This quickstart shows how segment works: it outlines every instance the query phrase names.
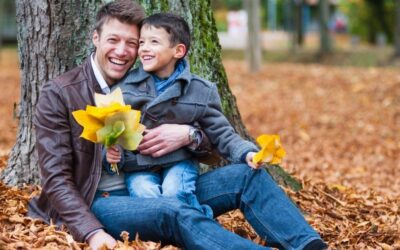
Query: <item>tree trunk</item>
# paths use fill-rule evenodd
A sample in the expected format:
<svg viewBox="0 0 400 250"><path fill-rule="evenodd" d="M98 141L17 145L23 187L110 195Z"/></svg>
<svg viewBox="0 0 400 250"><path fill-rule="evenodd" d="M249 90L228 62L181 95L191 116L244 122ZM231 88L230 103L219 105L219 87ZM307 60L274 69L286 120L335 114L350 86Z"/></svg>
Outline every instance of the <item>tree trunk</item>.
<svg viewBox="0 0 400 250"><path fill-rule="evenodd" d="M395 51L394 56L395 58L399 58L400 56L400 0L396 0L395 5L395 26L394 39L394 43Z"/></svg>
<svg viewBox="0 0 400 250"><path fill-rule="evenodd" d="M304 43L304 39L303 20L303 0L295 0L295 5L294 3L295 9L295 42L297 47L302 47Z"/></svg>
<svg viewBox="0 0 400 250"><path fill-rule="evenodd" d="M2 178L6 184L13 185L25 183L39 183L39 175L35 147L35 139L32 120L38 98L39 88L41 84L81 63L85 57L89 54L91 41L92 26L95 14L101 5L101 1L83 1L79 0L63 1L51 1L39 0L33 1L17 0L18 40L22 74L21 89L21 99L19 115L20 121L17 142L12 151L7 168L2 174ZM193 44L189 55L191 68L193 72L217 84L221 99L224 112L238 133L245 138L251 139L241 120L235 99L229 88L225 71L222 64L220 52L221 50L209 0L196 1L182 0L141 0L140 2L149 14L161 11L171 11L183 16L188 22L193 34L192 40Z"/></svg>
<svg viewBox="0 0 400 250"><path fill-rule="evenodd" d="M328 26L329 14L329 1L327 0L319 0L319 4L320 32L320 55L324 55L330 53L332 49Z"/></svg>
<svg viewBox="0 0 400 250"><path fill-rule="evenodd" d="M16 0L16 12L18 29L17 34L21 74L21 95L18 113L19 123L17 141L12 150L9 159L7 168L2 173L1 177L6 184L11 185L30 183L38 184L40 179L37 163L37 157L35 149L35 136L32 122L41 84L79 64L87 56L90 42L91 25L100 1L54 1L38 0L32 1Z"/></svg>
<svg viewBox="0 0 400 250"><path fill-rule="evenodd" d="M251 72L255 72L259 71L262 63L262 57L261 40L260 31L261 33L260 24L260 4L259 0L245 0L245 7L247 11L248 21L247 45L246 54L247 59L249 64L249 68Z"/></svg>

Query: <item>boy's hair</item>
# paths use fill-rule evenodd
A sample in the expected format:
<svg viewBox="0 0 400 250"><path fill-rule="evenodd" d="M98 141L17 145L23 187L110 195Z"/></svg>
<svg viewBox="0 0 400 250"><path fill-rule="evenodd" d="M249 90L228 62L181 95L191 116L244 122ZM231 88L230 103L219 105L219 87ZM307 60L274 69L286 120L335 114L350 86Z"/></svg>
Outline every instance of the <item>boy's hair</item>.
<svg viewBox="0 0 400 250"><path fill-rule="evenodd" d="M140 4L135 1L129 0L115 0L117 1L110 2L101 7L96 16L95 30L100 34L102 30L103 24L110 20L110 19L114 18L123 23L133 25L137 25L140 29L140 23L145 17L145 13L143 8Z"/></svg>
<svg viewBox="0 0 400 250"><path fill-rule="evenodd" d="M163 28L169 35L169 40L172 47L178 44L184 44L186 48L185 56L187 54L190 48L191 41L191 37L190 30L188 23L180 16L170 13L156 13L144 19L140 27L148 26L152 26L156 28Z"/></svg>

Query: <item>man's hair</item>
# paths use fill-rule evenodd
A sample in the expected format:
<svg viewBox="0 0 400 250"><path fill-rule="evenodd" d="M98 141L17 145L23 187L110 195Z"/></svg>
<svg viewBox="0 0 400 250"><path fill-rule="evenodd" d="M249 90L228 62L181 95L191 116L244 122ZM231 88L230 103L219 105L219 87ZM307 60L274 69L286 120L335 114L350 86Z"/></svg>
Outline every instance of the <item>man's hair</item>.
<svg viewBox="0 0 400 250"><path fill-rule="evenodd" d="M95 30L100 34L102 30L103 25L110 19L114 18L123 23L140 26L141 21L145 18L145 13L143 8L140 4L135 1L129 0L115 0L117 1L110 2L103 6L101 8L98 12L96 17Z"/></svg>
<svg viewBox="0 0 400 250"><path fill-rule="evenodd" d="M178 44L184 44L186 48L185 56L188 52L191 44L191 38L190 29L188 23L180 16L170 13L156 13L144 19L141 25L142 27L147 26L152 26L156 28L163 28L169 35L169 40L172 47Z"/></svg>

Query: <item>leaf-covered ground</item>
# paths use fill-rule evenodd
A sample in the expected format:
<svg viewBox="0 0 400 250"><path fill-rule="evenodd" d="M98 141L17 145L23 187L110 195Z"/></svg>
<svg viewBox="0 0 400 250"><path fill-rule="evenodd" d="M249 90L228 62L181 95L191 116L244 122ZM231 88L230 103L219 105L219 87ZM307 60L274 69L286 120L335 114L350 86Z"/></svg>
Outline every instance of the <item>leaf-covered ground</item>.
<svg viewBox="0 0 400 250"><path fill-rule="evenodd" d="M297 193L286 190L291 197L302 209L307 219L320 233L333 249L400 249L400 81L400 74L394 70L375 68L355 68L293 64L278 64L264 65L260 73L252 74L248 73L244 62L232 61L224 61L232 90L237 97L237 101L244 121L251 134L256 136L262 133L278 133L287 152L287 156L282 165L303 182L304 189ZM38 187L11 188L0 184L0 249L84 249L87 245L75 243L66 231L58 231L35 220L25 217L27 200L39 191ZM0 103L0 168L6 165L7 155L15 139L17 121L13 120L13 103L18 101L19 95L17 62L15 53L3 51L0 55L0 82L3 93ZM263 243L244 220L240 212L234 211L217 218L225 227L259 243ZM158 244L138 241L120 242L118 249L127 249L128 245L135 249L161 249ZM175 249L170 246L162 249Z"/></svg>

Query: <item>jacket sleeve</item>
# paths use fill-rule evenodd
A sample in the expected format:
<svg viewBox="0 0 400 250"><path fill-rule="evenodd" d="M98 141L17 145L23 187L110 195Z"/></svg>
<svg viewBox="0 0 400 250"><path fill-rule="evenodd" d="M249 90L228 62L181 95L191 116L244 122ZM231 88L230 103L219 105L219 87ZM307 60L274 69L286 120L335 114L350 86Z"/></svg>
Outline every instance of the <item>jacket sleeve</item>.
<svg viewBox="0 0 400 250"><path fill-rule="evenodd" d="M258 151L258 147L251 142L243 139L237 134L225 116L222 111L220 98L215 84L212 84L209 95L209 98L205 109L199 120L200 125L201 127L207 135L212 145L216 147L219 153L228 160L234 163L238 163L243 161L243 155L251 151L256 152Z"/></svg>
<svg viewBox="0 0 400 250"><path fill-rule="evenodd" d="M36 108L36 115L34 121L36 129L36 143L42 180L42 191L48 198L53 208L58 214L66 225L75 239L79 241L84 241L84 236L95 230L104 227L91 212L89 205L85 201L74 180L74 175L75 167L73 157L73 150L71 130L71 125L69 121L69 112L60 89L56 84L47 83L43 87Z"/></svg>

